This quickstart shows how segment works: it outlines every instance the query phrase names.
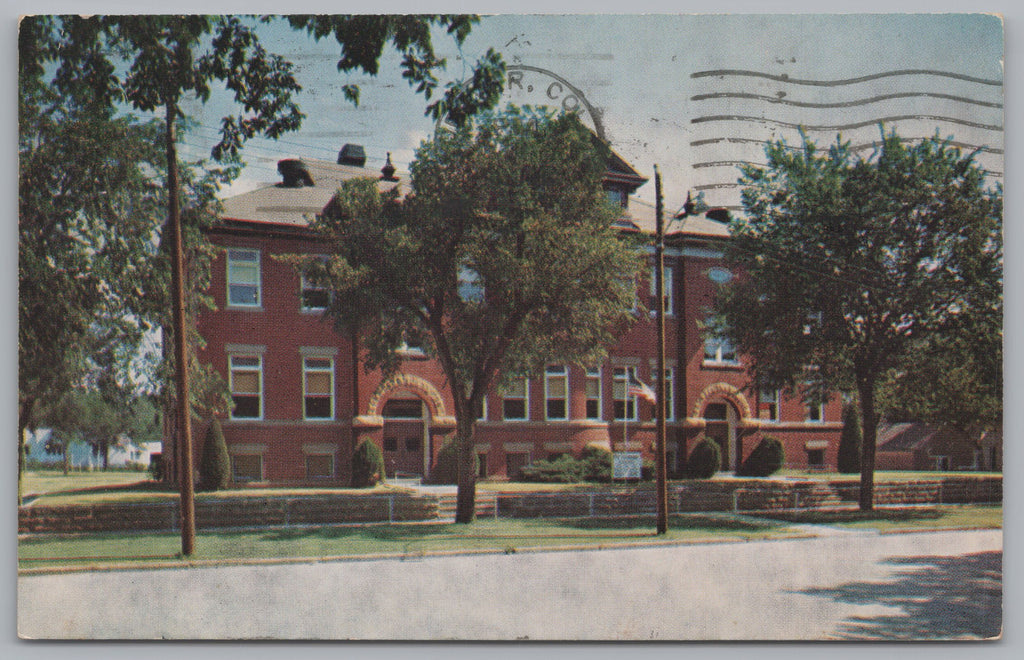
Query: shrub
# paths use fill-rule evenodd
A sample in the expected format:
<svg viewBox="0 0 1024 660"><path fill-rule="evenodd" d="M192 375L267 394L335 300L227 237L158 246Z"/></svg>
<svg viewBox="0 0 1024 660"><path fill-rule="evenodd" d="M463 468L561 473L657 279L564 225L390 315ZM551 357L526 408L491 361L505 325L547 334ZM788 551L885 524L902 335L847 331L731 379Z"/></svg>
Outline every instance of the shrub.
<svg viewBox="0 0 1024 660"><path fill-rule="evenodd" d="M687 474L690 478L705 479L711 478L718 471L721 460L721 454L717 443L707 440L702 440L695 445L689 457L687 468Z"/></svg>
<svg viewBox="0 0 1024 660"><path fill-rule="evenodd" d="M860 456L863 437L859 414L854 404L849 403L843 406L843 426L838 451L837 468L840 473L860 473Z"/></svg>
<svg viewBox="0 0 1024 660"><path fill-rule="evenodd" d="M583 469L582 480L590 482L610 482L612 474L612 456L611 452L601 447L587 446L581 453L580 461L583 463Z"/></svg>
<svg viewBox="0 0 1024 660"><path fill-rule="evenodd" d="M781 442L774 437L766 436L754 449L736 473L742 476L751 476L762 477L771 475L781 469L784 462L784 450Z"/></svg>
<svg viewBox="0 0 1024 660"><path fill-rule="evenodd" d="M352 460L352 486L359 488L373 486L384 479L384 462L383 455L379 447L373 442L365 439L354 452Z"/></svg>
<svg viewBox="0 0 1024 660"><path fill-rule="evenodd" d="M555 458L535 461L521 469L517 479L522 481L540 483L577 483L583 480L585 469L585 463L567 454L563 454Z"/></svg>
<svg viewBox="0 0 1024 660"><path fill-rule="evenodd" d="M434 484L457 484L458 476L457 446L455 439L451 439L444 442L438 452L437 458L431 470L429 481ZM479 470L479 457L473 453L473 469L475 475Z"/></svg>
<svg viewBox="0 0 1024 660"><path fill-rule="evenodd" d="M199 466L199 490L206 491L214 491L226 488L230 480L230 459L220 423L218 419L214 418L207 431Z"/></svg>

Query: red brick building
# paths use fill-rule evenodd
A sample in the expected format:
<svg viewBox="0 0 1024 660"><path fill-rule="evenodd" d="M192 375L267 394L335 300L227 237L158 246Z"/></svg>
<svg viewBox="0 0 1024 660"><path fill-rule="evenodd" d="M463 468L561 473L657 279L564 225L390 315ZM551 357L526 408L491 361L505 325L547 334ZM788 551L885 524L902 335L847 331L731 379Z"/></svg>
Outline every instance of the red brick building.
<svg viewBox="0 0 1024 660"><path fill-rule="evenodd" d="M292 266L276 258L287 253L317 254L323 249L306 224L324 208L342 180L357 176L379 177L381 190L409 186L406 178L366 168L361 146L345 145L336 164L322 161L282 161L278 168L285 180L226 200L223 218L207 235L220 250L213 264L211 291L217 309L198 318L199 329L207 344L198 358L214 366L229 384L236 407L222 421L236 482L348 484L353 449L366 437L382 446L388 474L428 475L441 443L454 432L453 406L438 365L413 348L406 351L399 373L388 380L361 367L355 338L336 333L321 313L328 293L308 286ZM835 466L840 426L840 401L810 408L797 399L752 390L742 357L725 341L703 335L702 323L719 284L733 276L722 263L722 244L728 240L727 225L704 215L669 221L666 231L668 453L670 474L683 469L688 452L701 437L715 440L722 448L722 470L733 471L767 433L783 441L788 466ZM626 396L628 378L634 377L652 385L656 379L656 327L652 319L641 319L611 349L606 363L586 369L559 363L503 392L490 392L478 424L476 444L482 478L504 478L531 461L593 445L652 454L655 431L652 404ZM629 197L646 180L622 160L614 156L604 183L610 197L623 205L622 230L654 233L654 208ZM195 437L204 438L205 424L198 424ZM639 294L652 294L646 282Z"/></svg>

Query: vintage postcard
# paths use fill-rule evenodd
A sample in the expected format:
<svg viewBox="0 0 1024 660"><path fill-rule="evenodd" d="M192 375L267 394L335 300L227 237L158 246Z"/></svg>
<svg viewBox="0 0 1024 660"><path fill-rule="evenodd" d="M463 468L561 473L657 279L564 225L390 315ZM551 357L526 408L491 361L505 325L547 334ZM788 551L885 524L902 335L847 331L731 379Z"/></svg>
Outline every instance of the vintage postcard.
<svg viewBox="0 0 1024 660"><path fill-rule="evenodd" d="M19 420L17 634L27 640L499 640L586 641L999 640L1003 630L1003 335L1004 25L996 14L174 15L29 15L19 23Z"/></svg>

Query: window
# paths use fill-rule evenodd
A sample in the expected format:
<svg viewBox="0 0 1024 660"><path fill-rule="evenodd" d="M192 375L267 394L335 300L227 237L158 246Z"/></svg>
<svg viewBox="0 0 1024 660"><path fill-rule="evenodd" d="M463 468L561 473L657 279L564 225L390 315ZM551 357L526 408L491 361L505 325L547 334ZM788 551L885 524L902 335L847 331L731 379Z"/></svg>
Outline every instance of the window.
<svg viewBox="0 0 1024 660"><path fill-rule="evenodd" d="M727 338L721 336L713 335L705 338L704 347L704 363L732 364L738 364L736 352L732 344Z"/></svg>
<svg viewBox="0 0 1024 660"><path fill-rule="evenodd" d="M481 399L476 408L477 416L476 416L478 421L487 421L487 397L485 394Z"/></svg>
<svg viewBox="0 0 1024 660"><path fill-rule="evenodd" d="M620 421L634 421L638 419L635 397L631 397L627 394L630 380L636 380L636 367L615 367L613 374L613 397L614 419Z"/></svg>
<svg viewBox="0 0 1024 660"><path fill-rule="evenodd" d="M620 189L606 189L606 193L608 201L618 206L623 207L627 207L627 196L624 190Z"/></svg>
<svg viewBox="0 0 1024 660"><path fill-rule="evenodd" d="M568 368L563 365L547 366L545 374L546 419L551 420L568 420Z"/></svg>
<svg viewBox="0 0 1024 660"><path fill-rule="evenodd" d="M232 478L235 482L256 481L263 481L263 471L262 456L259 454L235 454L231 456Z"/></svg>
<svg viewBox="0 0 1024 660"><path fill-rule="evenodd" d="M486 452L478 453L478 470L477 477L484 480L488 475L487 462L487 458L488 454Z"/></svg>
<svg viewBox="0 0 1024 660"><path fill-rule="evenodd" d="M664 278L664 312L666 316L670 316L674 314L674 305L673 267L666 265L663 270ZM651 269L650 292L653 301L656 294L657 285L656 280L657 267L656 265ZM656 302L654 302L652 311L657 311L656 306Z"/></svg>
<svg viewBox="0 0 1024 660"><path fill-rule="evenodd" d="M334 366L332 358L324 357L308 357L303 359L304 407L304 417L308 420L334 419Z"/></svg>
<svg viewBox="0 0 1024 660"><path fill-rule="evenodd" d="M529 383L527 378L517 378L503 391L503 418L507 421L520 421L528 419L528 401Z"/></svg>
<svg viewBox="0 0 1024 660"><path fill-rule="evenodd" d="M727 421L728 417L728 408L726 403L710 403L705 407L704 414L704 419L710 421Z"/></svg>
<svg viewBox="0 0 1024 660"><path fill-rule="evenodd" d="M585 384L586 404L586 418L592 420L598 420L602 419L602 378L601 367L586 370Z"/></svg>
<svg viewBox="0 0 1024 660"><path fill-rule="evenodd" d="M506 474L507 478L514 480L518 478L521 469L530 463L529 453L523 452L515 452L511 453L506 453Z"/></svg>
<svg viewBox="0 0 1024 660"><path fill-rule="evenodd" d="M260 282L260 251L244 249L228 249L227 277L228 285L228 306L240 306L257 307L261 305Z"/></svg>
<svg viewBox="0 0 1024 660"><path fill-rule="evenodd" d="M666 368L664 372L664 395L666 404L665 409L666 421L675 421L674 408L674 368ZM654 420L658 417L655 409Z"/></svg>
<svg viewBox="0 0 1024 660"><path fill-rule="evenodd" d="M824 467L825 463L825 449L808 449L807 452L808 467L819 468Z"/></svg>
<svg viewBox="0 0 1024 660"><path fill-rule="evenodd" d="M306 470L306 476L311 479L330 478L334 476L334 456L330 454L307 454L305 458Z"/></svg>
<svg viewBox="0 0 1024 660"><path fill-rule="evenodd" d="M301 293L300 291L301 311L324 311L328 306L330 296L327 288L318 286L313 283L304 274L300 276Z"/></svg>
<svg viewBox="0 0 1024 660"><path fill-rule="evenodd" d="M762 389L759 393L759 418L764 421L776 422L779 421L779 390Z"/></svg>
<svg viewBox="0 0 1024 660"><path fill-rule="evenodd" d="M383 418L400 419L421 419L423 415L422 408L422 401L416 397L412 399L391 399L386 402L382 411Z"/></svg>
<svg viewBox="0 0 1024 660"><path fill-rule="evenodd" d="M262 357L258 355L230 355L229 360L229 373L230 386L234 407L231 413L231 419L262 419L263 415L262 404Z"/></svg>
<svg viewBox="0 0 1024 660"><path fill-rule="evenodd" d="M819 402L820 403L811 403L807 404L807 421L812 422L824 422L824 413L823 404Z"/></svg>

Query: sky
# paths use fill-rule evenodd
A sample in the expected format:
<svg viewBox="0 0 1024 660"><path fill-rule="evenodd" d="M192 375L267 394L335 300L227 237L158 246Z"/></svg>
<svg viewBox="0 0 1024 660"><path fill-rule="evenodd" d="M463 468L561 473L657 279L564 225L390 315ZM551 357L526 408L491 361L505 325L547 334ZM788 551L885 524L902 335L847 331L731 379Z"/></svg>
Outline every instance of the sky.
<svg viewBox="0 0 1024 660"><path fill-rule="evenodd" d="M975 14L853 15L647 15L498 15L484 17L459 51L447 35L435 35L435 48L449 61L441 81L460 80L470 75L470 64L492 47L500 51L513 71L503 102L577 108L585 122L606 138L614 149L646 177L652 177L655 163L663 175L667 209L681 206L688 192L704 190L711 205L738 206L737 163L759 161L766 138L799 142L798 125L819 127L808 136L821 144L842 137L862 146L878 139L878 120L908 136L926 137L938 132L970 147L985 147L978 160L999 179L1003 169L1003 25L998 17ZM377 77L337 73L338 46L331 40L318 43L279 24L261 28L266 46L295 63L303 90L297 99L307 117L301 130L275 141L253 140L245 149L246 170L229 194L278 180L276 161L290 156L334 160L343 143L364 145L370 167L381 167L389 151L397 168L406 169L419 143L434 133L433 121L423 115L426 101L401 79L398 54L387 53ZM232 109L222 99L186 107L200 126L184 140L198 155L212 144L220 117ZM358 108L343 99L341 86L353 82L362 89ZM643 200L654 202L653 180L637 192ZM744 137L745 146L725 144L738 136Z"/></svg>

